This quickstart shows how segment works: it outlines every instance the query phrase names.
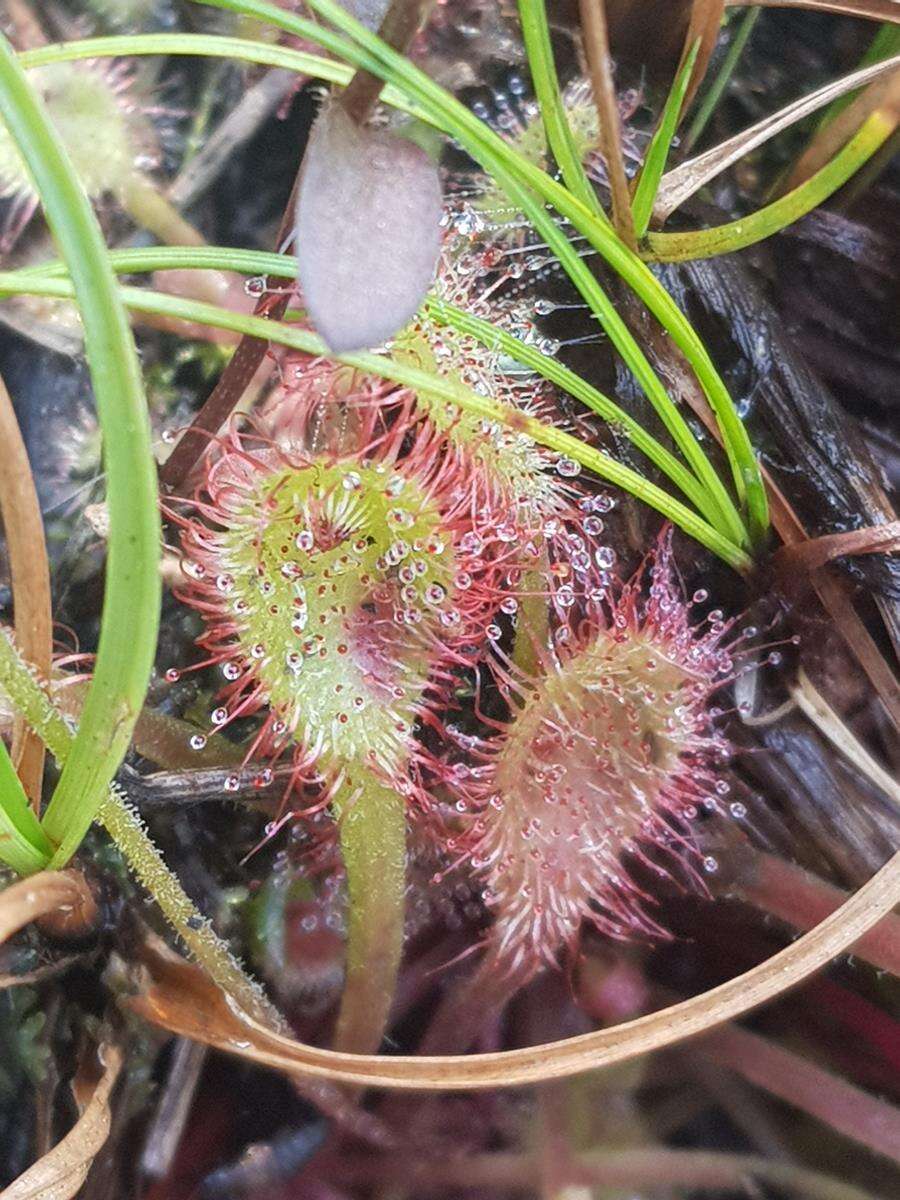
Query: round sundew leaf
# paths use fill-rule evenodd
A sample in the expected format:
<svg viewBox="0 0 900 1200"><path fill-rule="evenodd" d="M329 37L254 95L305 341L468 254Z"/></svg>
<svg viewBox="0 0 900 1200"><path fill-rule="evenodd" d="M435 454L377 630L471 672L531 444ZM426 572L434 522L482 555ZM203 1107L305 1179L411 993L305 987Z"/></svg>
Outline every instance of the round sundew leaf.
<svg viewBox="0 0 900 1200"><path fill-rule="evenodd" d="M378 346L402 328L417 311L433 281L439 252L442 197L437 168L420 147L389 132L358 127L338 105L331 105L316 119L307 148L298 199L296 237L300 283L313 324L335 354Z"/></svg>

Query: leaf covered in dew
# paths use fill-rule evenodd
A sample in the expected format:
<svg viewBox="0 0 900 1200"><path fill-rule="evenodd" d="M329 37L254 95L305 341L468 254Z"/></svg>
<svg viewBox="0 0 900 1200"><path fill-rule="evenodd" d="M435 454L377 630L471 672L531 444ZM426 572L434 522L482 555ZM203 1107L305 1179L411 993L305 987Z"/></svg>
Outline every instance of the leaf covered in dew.
<svg viewBox="0 0 900 1200"><path fill-rule="evenodd" d="M312 323L333 352L341 353L378 346L411 320L432 284L439 252L442 197L437 168L420 147L389 132L358 127L337 104L322 111L313 128L305 156L297 208L296 240L300 281Z"/></svg>

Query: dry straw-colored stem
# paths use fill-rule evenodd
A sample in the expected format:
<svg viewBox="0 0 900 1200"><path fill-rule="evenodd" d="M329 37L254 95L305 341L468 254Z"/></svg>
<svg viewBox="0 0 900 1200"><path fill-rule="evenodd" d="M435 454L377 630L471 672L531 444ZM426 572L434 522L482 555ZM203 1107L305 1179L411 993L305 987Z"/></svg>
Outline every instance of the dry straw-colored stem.
<svg viewBox="0 0 900 1200"><path fill-rule="evenodd" d="M886 78L874 79L865 89L842 113L819 129L792 168L778 189L779 195L785 195L801 185L824 168L853 135L858 131L873 113L882 112L892 117L895 121L900 110L900 72L895 69Z"/></svg>
<svg viewBox="0 0 900 1200"><path fill-rule="evenodd" d="M131 1004L148 1020L169 1029L290 1074L311 1075L371 1086L417 1090L465 1090L523 1085L570 1076L676 1044L744 1014L803 981L852 946L900 901L900 852L840 908L800 939L754 968L705 993L617 1026L555 1043L502 1052L461 1057L356 1056L319 1049L273 1033L215 997L186 967L160 976L156 986Z"/></svg>
<svg viewBox="0 0 900 1200"><path fill-rule="evenodd" d="M0 376L0 443L3 447L3 465L0 471L0 507L10 568L16 640L25 658L32 663L42 679L49 680L52 660L52 615L49 565L40 506L26 449L8 390ZM42 741L18 715L14 724L12 758L35 813L39 816L45 749Z"/></svg>
<svg viewBox="0 0 900 1200"><path fill-rule="evenodd" d="M815 687L803 667L798 670L797 682L791 687L791 695L797 706L804 714L843 756L878 787L900 808L900 783L883 767L877 762L838 714Z"/></svg>
<svg viewBox="0 0 900 1200"><path fill-rule="evenodd" d="M0 945L29 922L53 915L78 924L84 916L91 920L96 910L96 902L82 876L74 871L47 872L39 873L12 885L0 892Z"/></svg>
<svg viewBox="0 0 900 1200"><path fill-rule="evenodd" d="M82 1073L74 1082L73 1089L80 1114L78 1121L63 1139L5 1189L0 1195L1 1200L69 1200L80 1192L95 1157L108 1139L112 1121L110 1096L122 1066L122 1053L116 1045L107 1043L99 1049L103 1069L99 1079L89 1083Z"/></svg>
<svg viewBox="0 0 900 1200"><path fill-rule="evenodd" d="M637 247L630 195L622 148L622 134L610 53L606 7L606 0L580 0L582 34L595 105L598 113L601 143L610 189L613 223L619 235L633 250Z"/></svg>

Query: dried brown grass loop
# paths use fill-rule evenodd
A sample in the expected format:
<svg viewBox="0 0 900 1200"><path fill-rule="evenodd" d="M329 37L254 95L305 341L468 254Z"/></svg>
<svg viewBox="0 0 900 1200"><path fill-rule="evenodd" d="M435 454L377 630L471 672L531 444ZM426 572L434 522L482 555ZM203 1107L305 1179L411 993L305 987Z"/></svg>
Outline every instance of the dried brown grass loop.
<svg viewBox="0 0 900 1200"><path fill-rule="evenodd" d="M58 927L75 924L79 927L92 923L97 911L96 902L82 875L74 871L44 871L19 881L0 892L0 945L29 922L48 917L58 918Z"/></svg>
<svg viewBox="0 0 900 1200"><path fill-rule="evenodd" d="M704 1033L761 1005L802 982L854 944L900 902L900 852L836 911L791 945L750 970L705 993L620 1025L554 1043L501 1052L458 1057L358 1056L316 1048L275 1033L242 1014L198 970L172 955L147 956L151 983L146 992L129 1000L130 1007L153 1024L289 1074L308 1075L377 1087L416 1090L466 1090L524 1085L562 1078L634 1058Z"/></svg>

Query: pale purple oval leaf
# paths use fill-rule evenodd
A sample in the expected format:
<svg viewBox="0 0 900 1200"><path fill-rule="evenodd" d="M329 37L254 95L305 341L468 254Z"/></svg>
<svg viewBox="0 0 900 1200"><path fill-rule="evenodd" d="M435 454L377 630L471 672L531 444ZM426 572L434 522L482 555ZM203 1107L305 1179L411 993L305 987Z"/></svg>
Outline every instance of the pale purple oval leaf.
<svg viewBox="0 0 900 1200"><path fill-rule="evenodd" d="M337 104L332 104L316 119L305 155L297 207L296 243L300 281L311 322L335 354L377 347L403 327L416 313L433 281L440 246L441 190L437 167L419 146L390 132L358 127Z"/></svg>

